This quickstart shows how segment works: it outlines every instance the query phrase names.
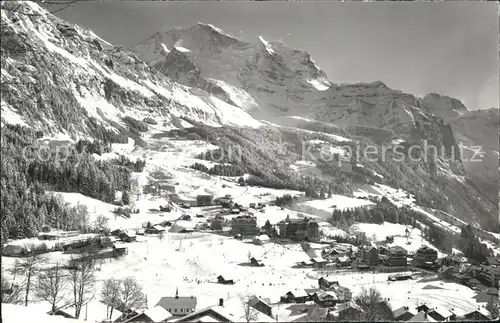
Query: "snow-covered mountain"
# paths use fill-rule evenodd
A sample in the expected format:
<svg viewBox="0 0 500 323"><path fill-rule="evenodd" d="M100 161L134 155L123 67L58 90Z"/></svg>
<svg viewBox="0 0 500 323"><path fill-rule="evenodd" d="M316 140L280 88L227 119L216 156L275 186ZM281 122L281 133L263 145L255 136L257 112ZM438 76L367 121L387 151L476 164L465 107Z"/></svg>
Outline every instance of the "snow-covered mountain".
<svg viewBox="0 0 500 323"><path fill-rule="evenodd" d="M48 133L66 133L73 137L85 136L94 133L100 128L114 131L123 126L122 117L129 116L139 120L148 117L158 120L168 128L177 118L185 118L214 126L227 124L255 126L261 125L239 107L229 104L205 91L188 87L177 83L148 65L127 49L120 47L113 47L90 31L68 23L50 14L35 3L28 2L2 2L2 9L2 81L2 120L10 122L16 122L34 126Z"/></svg>
<svg viewBox="0 0 500 323"><path fill-rule="evenodd" d="M242 41L209 24L199 23L191 27L158 32L129 48L114 46L88 30L64 21L31 2L2 2L1 78L2 84L2 122L23 124L53 136L58 133L75 139L83 137L99 138L122 134L140 141L140 135L129 126L131 121L155 120L155 131L187 127L195 123L215 127L243 127L271 129L272 136L260 138L263 146L268 145L269 138L279 138L279 125L286 129L280 136L291 141L298 139L302 133L321 136L326 132L339 134L348 138L336 141L351 142L358 139L361 144L391 145L395 142L409 145L427 140L432 144L445 148L448 157L452 155L451 149L459 146L459 138L468 138L473 142L480 142L477 133L463 130L469 119L467 110L459 100L436 94L430 94L422 98L389 88L382 82L343 84L332 83L307 52L291 49L281 43L261 37L248 41ZM386 184L404 186L413 192L420 190L431 200L436 197L460 218L483 224L497 221L498 205L491 199L494 189L485 182L487 172L478 164L467 168L462 160L448 161L443 158L432 162L406 162L397 164L386 161L360 161L364 166L379 174ZM247 136L248 142L255 142L257 132ZM498 143L498 139L491 139L491 143ZM365 173L359 172L359 177L364 178ZM264 157L272 160L274 155Z"/></svg>

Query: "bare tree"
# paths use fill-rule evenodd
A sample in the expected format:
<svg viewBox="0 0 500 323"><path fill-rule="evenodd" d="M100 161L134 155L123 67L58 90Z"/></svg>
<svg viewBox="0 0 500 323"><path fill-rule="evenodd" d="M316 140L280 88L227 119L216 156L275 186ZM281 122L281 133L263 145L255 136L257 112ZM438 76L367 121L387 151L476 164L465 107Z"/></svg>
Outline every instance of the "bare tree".
<svg viewBox="0 0 500 323"><path fill-rule="evenodd" d="M113 309L119 306L121 280L113 279L115 278L111 278L105 281L104 280L103 288L101 292L101 301L108 306L106 307L111 310L107 312L106 319L112 319Z"/></svg>
<svg viewBox="0 0 500 323"><path fill-rule="evenodd" d="M136 310L141 309L145 307L146 301L145 295L143 292L142 286L140 286L136 279L132 277L127 277L122 280L120 292L120 301L122 309L125 310L133 309Z"/></svg>
<svg viewBox="0 0 500 323"><path fill-rule="evenodd" d="M78 319L79 318L82 307L88 303L95 296L95 292L94 287L96 280L95 278L94 265L93 261L89 260L82 261L75 262L76 268L70 271L70 284L72 288L73 298L73 305L75 308L75 318Z"/></svg>
<svg viewBox="0 0 500 323"><path fill-rule="evenodd" d="M39 261L36 257L36 249L35 245L26 246L29 255L20 262L16 266L13 272L14 276L18 274L23 275L24 279L22 284L25 289L24 303L27 307L29 298L29 294L31 290L33 279L35 275L37 265Z"/></svg>
<svg viewBox="0 0 500 323"><path fill-rule="evenodd" d="M61 302L65 301L67 302L69 298L65 291L65 288L67 284L67 279L63 273L61 268L57 262L55 267L48 268L39 273L38 272L38 277L37 282L34 286L34 292L37 297L51 304L51 313L54 313L57 309L57 305Z"/></svg>
<svg viewBox="0 0 500 323"><path fill-rule="evenodd" d="M252 296L249 294L241 294L243 295L239 295L240 300L242 308L243 308L243 317L242 317L246 322L257 321L258 319L258 312L251 304Z"/></svg>
<svg viewBox="0 0 500 323"><path fill-rule="evenodd" d="M363 286L361 292L354 298L354 302L362 309L363 313L359 319L365 321L384 321L392 319L392 312L385 299L381 295L377 289L373 287L367 290Z"/></svg>

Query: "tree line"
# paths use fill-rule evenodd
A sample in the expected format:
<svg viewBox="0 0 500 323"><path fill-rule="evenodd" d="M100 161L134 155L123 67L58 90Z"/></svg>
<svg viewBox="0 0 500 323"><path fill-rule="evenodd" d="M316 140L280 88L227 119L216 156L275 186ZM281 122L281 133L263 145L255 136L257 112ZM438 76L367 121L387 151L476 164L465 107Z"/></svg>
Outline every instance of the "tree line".
<svg viewBox="0 0 500 323"><path fill-rule="evenodd" d="M130 190L130 177L131 171L126 167L95 160L88 152L72 150L67 158L50 158L46 162L40 158L25 159L23 155L23 148L36 144L36 133L31 129L15 125L4 125L1 130L1 149L0 172L2 177L0 202L2 211L1 223L2 237L2 244L8 239L12 239L35 236L45 224L49 224L58 229L75 229L75 219L78 215L77 210L66 205L60 198L46 194L47 190L78 193L107 202L114 202L116 190L126 191ZM48 153L55 157L57 152L54 148L47 147Z"/></svg>

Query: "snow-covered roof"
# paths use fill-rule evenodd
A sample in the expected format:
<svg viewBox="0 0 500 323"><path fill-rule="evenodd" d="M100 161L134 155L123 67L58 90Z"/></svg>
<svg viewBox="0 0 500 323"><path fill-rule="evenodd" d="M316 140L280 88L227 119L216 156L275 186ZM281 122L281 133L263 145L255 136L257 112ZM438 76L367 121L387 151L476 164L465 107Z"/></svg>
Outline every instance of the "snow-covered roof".
<svg viewBox="0 0 500 323"><path fill-rule="evenodd" d="M144 312L153 322L162 322L171 317L172 317L172 314L162 307L158 305Z"/></svg>

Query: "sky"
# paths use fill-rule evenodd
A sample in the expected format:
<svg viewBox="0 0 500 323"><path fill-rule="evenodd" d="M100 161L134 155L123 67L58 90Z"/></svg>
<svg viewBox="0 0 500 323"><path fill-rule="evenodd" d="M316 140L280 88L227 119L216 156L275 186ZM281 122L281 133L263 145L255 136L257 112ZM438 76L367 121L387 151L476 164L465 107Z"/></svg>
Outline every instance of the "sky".
<svg viewBox="0 0 500 323"><path fill-rule="evenodd" d="M374 3L352 2L238 2L192 1L169 2L145 1L89 1L79 2L55 14L68 21L90 28L99 36L116 45L134 45L157 31L168 30L176 26L188 27L200 22L213 24L239 39L250 41L262 36L269 41L281 41L290 48L307 51L332 82L343 83L382 81L390 87L419 96L434 92L458 98L471 110L499 107L499 49L498 45L499 23L498 5L494 2L380 2ZM53 6L49 9L56 9L61 7Z"/></svg>

